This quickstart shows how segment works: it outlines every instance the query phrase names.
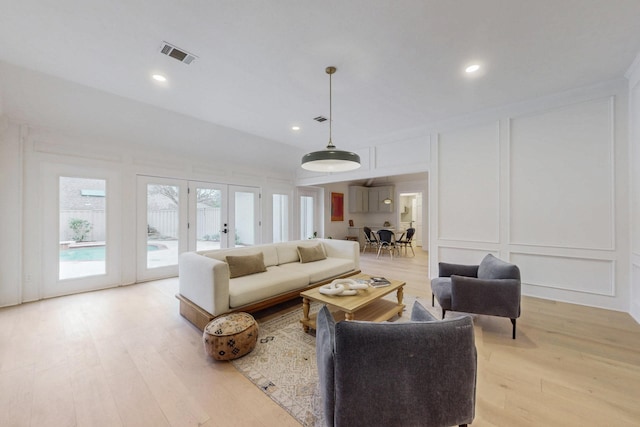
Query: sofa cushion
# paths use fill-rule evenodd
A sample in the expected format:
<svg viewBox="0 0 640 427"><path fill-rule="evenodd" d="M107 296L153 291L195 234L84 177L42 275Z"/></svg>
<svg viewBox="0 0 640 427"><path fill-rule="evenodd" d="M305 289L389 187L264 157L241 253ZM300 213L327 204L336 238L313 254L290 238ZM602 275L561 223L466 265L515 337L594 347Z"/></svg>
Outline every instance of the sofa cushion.
<svg viewBox="0 0 640 427"><path fill-rule="evenodd" d="M308 247L302 246L297 246L297 249L301 264L302 263L306 263L313 262L321 260L326 259L326 254L325 256L324 250L321 244L318 244L313 246Z"/></svg>
<svg viewBox="0 0 640 427"><path fill-rule="evenodd" d="M266 270L263 253L261 252L256 254L241 256L233 256L229 255L224 258L229 266L229 274L230 278L235 278L267 271Z"/></svg>
<svg viewBox="0 0 640 427"><path fill-rule="evenodd" d="M279 265L286 271L294 271L308 275L310 284L335 277L355 269L355 264L354 260L339 258L327 258L319 261L308 263L291 263Z"/></svg>
<svg viewBox="0 0 640 427"><path fill-rule="evenodd" d="M257 274L239 277L229 280L229 306L233 308L267 299L287 292L305 287L309 285L309 275L295 271L285 270L278 266L272 267L268 267L266 272Z"/></svg>
<svg viewBox="0 0 640 427"><path fill-rule="evenodd" d="M306 247L310 247L315 246L319 244L321 245L326 256L326 251L323 244L315 240L310 240L308 241L281 242L275 245L277 251L278 261L278 265L289 263L298 263L300 260L299 254L297 248L300 246Z"/></svg>

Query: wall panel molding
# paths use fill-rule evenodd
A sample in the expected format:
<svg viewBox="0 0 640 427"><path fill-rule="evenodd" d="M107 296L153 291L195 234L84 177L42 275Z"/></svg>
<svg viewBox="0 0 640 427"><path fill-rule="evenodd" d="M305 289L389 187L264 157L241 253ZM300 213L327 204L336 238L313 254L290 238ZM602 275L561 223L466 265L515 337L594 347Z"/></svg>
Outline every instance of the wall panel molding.
<svg viewBox="0 0 640 427"><path fill-rule="evenodd" d="M616 261L609 259L593 258L577 256L563 256L543 254L536 254L510 251L510 260L520 268L522 276L522 283L528 285L561 290L592 294L611 297L615 295L615 279Z"/></svg>
<svg viewBox="0 0 640 427"><path fill-rule="evenodd" d="M615 124L614 96L608 96L509 119L510 192L509 197L509 244L520 245L615 251ZM594 203L594 200L606 200L606 203Z"/></svg>
<svg viewBox="0 0 640 427"><path fill-rule="evenodd" d="M447 192L437 191L437 238L441 240L490 242L497 244L500 238L500 172L501 168L500 149L500 121L495 121L479 126L438 134L436 141L437 148L434 154L438 156L437 183L439 189L446 187Z"/></svg>
<svg viewBox="0 0 640 427"><path fill-rule="evenodd" d="M86 147L44 142L36 140L33 144L33 151L39 153L73 157L112 162L122 163L123 159L122 155L104 150L96 149L93 146L88 149Z"/></svg>

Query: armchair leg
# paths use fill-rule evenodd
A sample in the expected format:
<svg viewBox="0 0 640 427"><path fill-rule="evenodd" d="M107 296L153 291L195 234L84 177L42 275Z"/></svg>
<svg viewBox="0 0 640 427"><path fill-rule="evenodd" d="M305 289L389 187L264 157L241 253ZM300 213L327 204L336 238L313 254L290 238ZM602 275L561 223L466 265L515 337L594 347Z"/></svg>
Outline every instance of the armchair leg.
<svg viewBox="0 0 640 427"><path fill-rule="evenodd" d="M446 318L445 317L446 309L443 308L442 311L442 319Z"/></svg>
<svg viewBox="0 0 640 427"><path fill-rule="evenodd" d="M434 295L432 292L432 307L434 307Z"/></svg>
<svg viewBox="0 0 640 427"><path fill-rule="evenodd" d="M516 339L516 319L514 318L512 318L510 319L513 326L512 333L512 339Z"/></svg>

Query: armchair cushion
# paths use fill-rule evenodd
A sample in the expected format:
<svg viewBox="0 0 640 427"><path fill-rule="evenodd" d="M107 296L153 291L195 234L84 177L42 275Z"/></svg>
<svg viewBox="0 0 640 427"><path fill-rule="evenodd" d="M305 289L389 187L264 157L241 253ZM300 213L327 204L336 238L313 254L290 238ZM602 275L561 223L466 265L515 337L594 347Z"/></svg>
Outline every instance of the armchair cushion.
<svg viewBox="0 0 640 427"><path fill-rule="evenodd" d="M450 295L451 310L462 312L498 316L512 318L516 318L520 316L520 306L521 292L520 281L516 279L499 279L487 280L453 275L451 278Z"/></svg>
<svg viewBox="0 0 640 427"><path fill-rule="evenodd" d="M471 277L477 277L479 265L469 265L455 264L440 262L439 265L439 277L450 277L451 275L455 275Z"/></svg>

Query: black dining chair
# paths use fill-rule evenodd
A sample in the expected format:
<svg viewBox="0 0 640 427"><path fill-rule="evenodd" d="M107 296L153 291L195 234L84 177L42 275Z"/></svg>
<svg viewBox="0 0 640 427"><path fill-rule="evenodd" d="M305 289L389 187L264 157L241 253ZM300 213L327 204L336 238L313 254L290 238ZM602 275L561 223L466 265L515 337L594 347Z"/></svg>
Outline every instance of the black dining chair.
<svg viewBox="0 0 640 427"><path fill-rule="evenodd" d="M415 233L415 228L409 228L406 232L406 238L401 237L396 243L399 249L404 248L405 254L406 256L407 251L407 247L411 249L414 256L415 256L415 253L412 246L412 239Z"/></svg>
<svg viewBox="0 0 640 427"><path fill-rule="evenodd" d="M390 230L382 229L377 232L379 243L377 257L379 257L381 252L384 250L388 251L393 260L393 253L399 249L396 245L394 232Z"/></svg>
<svg viewBox="0 0 640 427"><path fill-rule="evenodd" d="M375 252L376 249L377 251L378 245L379 247L378 242L374 235L373 236L372 230L368 227L363 227L363 231L365 239L365 242L363 246L362 251L364 253L368 247L373 248Z"/></svg>

